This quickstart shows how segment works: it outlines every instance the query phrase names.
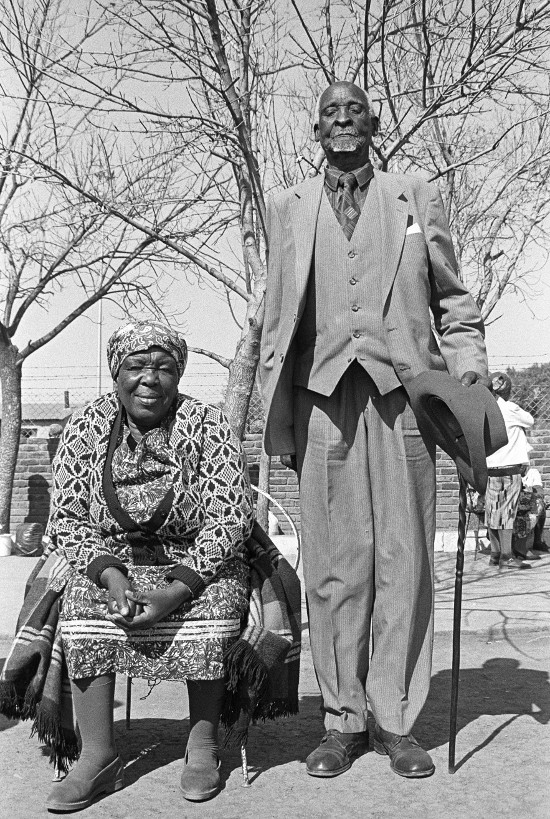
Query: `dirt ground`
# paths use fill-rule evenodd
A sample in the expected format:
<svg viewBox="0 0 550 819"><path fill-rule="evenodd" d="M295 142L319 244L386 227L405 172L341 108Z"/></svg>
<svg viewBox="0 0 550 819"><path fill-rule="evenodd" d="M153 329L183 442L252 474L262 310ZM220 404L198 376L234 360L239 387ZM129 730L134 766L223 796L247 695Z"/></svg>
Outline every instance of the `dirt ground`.
<svg viewBox="0 0 550 819"><path fill-rule="evenodd" d="M248 748L252 785L247 790L241 786L240 755L236 750L223 752L223 791L213 800L200 804L187 803L180 795L178 785L187 732L185 686L164 682L143 699L148 687L142 680L134 683L130 731L124 725L125 682L121 679L117 692L116 726L120 753L126 763L125 789L101 800L80 814L88 819L142 819L171 817L213 819L353 819L357 817L425 819L508 819L547 819L550 815L550 681L550 639L547 633L527 632L488 642L473 634L463 635L457 752L458 770L451 776L447 769L451 645L449 635L436 635L432 684L428 702L416 725L415 735L432 754L436 764L435 776L424 780L407 780L392 774L387 759L370 751L338 778L323 781L306 775L304 761L324 733L319 710L320 701L309 652L303 651L300 715L275 724L260 724L252 727ZM29 724L0 720L0 751L2 759L0 817L9 819L45 816L44 801L50 787L52 769L35 739L29 739ZM4 658L9 643L0 643Z"/></svg>

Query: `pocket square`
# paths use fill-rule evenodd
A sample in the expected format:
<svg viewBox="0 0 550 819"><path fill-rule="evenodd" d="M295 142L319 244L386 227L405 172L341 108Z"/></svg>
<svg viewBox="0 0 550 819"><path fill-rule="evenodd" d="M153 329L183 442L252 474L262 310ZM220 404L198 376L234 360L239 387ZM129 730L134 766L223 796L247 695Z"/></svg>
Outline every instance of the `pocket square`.
<svg viewBox="0 0 550 819"><path fill-rule="evenodd" d="M418 223L415 223L406 229L406 235L416 234L418 233L422 234L422 231Z"/></svg>

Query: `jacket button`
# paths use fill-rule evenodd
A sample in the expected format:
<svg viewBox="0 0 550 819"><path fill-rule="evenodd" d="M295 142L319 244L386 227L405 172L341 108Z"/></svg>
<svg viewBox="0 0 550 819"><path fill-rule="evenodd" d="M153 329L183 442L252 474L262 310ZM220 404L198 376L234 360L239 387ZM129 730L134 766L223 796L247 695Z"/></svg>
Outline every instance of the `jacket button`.
<svg viewBox="0 0 550 819"><path fill-rule="evenodd" d="M356 277L352 277L349 281L350 284L353 285L357 284L357 279L354 278Z"/></svg>
<svg viewBox="0 0 550 819"><path fill-rule="evenodd" d="M352 309L353 312L355 312L359 311L360 307L357 305L353 305L351 309Z"/></svg>
<svg viewBox="0 0 550 819"><path fill-rule="evenodd" d="M357 254L353 251L351 249L348 253L348 257L351 259L353 259L355 258Z"/></svg>
<svg viewBox="0 0 550 819"><path fill-rule="evenodd" d="M354 331L353 333L353 337L356 338L362 337L361 336L361 332L357 331Z"/></svg>

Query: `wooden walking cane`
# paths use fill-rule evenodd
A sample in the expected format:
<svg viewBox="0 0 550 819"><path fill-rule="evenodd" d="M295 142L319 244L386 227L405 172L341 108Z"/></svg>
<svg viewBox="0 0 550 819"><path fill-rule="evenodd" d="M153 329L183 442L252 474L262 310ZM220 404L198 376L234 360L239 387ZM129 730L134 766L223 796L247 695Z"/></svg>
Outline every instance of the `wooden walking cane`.
<svg viewBox="0 0 550 819"><path fill-rule="evenodd" d="M454 774L456 770L455 763L455 754L457 723L458 693L460 665L460 638L463 570L464 562L464 551L466 532L467 482L459 472L459 507L457 553L455 579L452 662L451 677L451 695L448 768L450 774Z"/></svg>

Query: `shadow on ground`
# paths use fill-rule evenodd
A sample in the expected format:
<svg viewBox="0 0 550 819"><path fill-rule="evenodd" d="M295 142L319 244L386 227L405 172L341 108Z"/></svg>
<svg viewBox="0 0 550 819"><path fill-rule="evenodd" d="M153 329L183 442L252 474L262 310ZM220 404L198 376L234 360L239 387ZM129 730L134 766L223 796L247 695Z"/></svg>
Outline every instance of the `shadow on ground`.
<svg viewBox="0 0 550 819"><path fill-rule="evenodd" d="M547 672L521 667L517 660L508 658L491 658L478 668L461 669L458 717L458 732L485 715L510 716L457 763L459 768L481 749L486 747L512 722L521 716L528 715L541 724L550 723L550 681ZM323 733L319 695L305 695L300 700L300 715L278 722L257 723L250 728L247 752L252 782L270 769L298 761L302 762L318 743ZM183 758L188 730L188 720L143 718L133 720L128 732L122 719L116 723L118 743L127 762L126 774L129 785L158 768ZM428 751L448 742L450 686L450 669L444 669L433 676L428 700L415 726L415 736ZM240 748L227 748L222 752L224 779L241 766Z"/></svg>
<svg viewBox="0 0 550 819"><path fill-rule="evenodd" d="M464 668L460 669L457 733L484 715L502 716L510 715L510 719L506 720L463 758L457 761L457 770L481 749L487 747L503 730L520 716L528 715L541 724L550 723L550 681L548 672L521 667L518 659L499 657L486 660L479 668ZM445 669L432 676L429 696L415 726L415 735L428 750L443 745L448 741L451 680L451 669Z"/></svg>

